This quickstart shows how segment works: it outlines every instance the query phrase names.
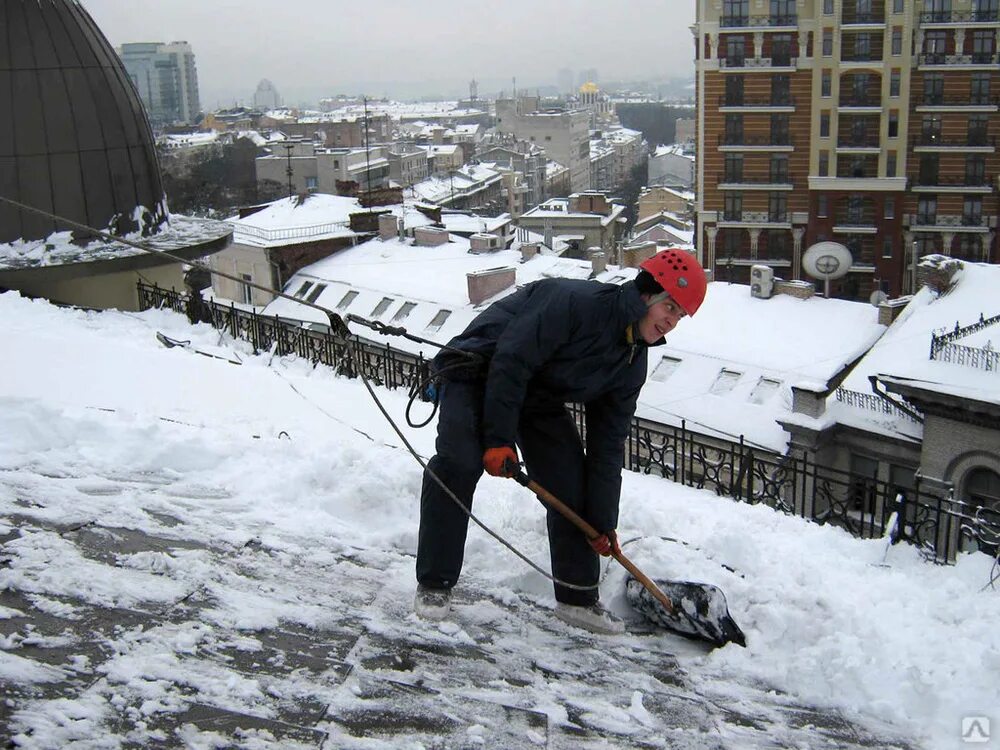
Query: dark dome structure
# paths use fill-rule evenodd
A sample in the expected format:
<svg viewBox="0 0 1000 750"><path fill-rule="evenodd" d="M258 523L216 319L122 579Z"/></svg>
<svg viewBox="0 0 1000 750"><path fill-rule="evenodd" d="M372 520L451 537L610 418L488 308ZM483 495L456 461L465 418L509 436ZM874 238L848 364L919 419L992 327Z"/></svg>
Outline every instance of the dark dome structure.
<svg viewBox="0 0 1000 750"><path fill-rule="evenodd" d="M0 4L0 132L0 195L113 234L141 232L143 236L154 234L168 219L152 133L138 94L113 48L77 0L3 0ZM0 202L0 244L43 239L68 227ZM86 239L76 232L74 240Z"/></svg>

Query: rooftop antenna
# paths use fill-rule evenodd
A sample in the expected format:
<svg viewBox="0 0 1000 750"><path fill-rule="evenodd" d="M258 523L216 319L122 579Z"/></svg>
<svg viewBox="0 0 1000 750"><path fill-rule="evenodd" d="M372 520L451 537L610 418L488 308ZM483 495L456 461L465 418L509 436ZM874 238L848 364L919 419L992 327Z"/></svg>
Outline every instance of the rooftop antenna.
<svg viewBox="0 0 1000 750"><path fill-rule="evenodd" d="M282 145L286 151L287 162L286 171L286 175L288 182L288 197L291 198L294 194L292 179L294 172L291 160L292 151L294 148L294 143L289 142Z"/></svg>
<svg viewBox="0 0 1000 750"><path fill-rule="evenodd" d="M366 188L368 208L370 213L372 209L371 192L370 150L369 141L369 124L367 102L367 96L363 97L364 113L364 133L366 157Z"/></svg>

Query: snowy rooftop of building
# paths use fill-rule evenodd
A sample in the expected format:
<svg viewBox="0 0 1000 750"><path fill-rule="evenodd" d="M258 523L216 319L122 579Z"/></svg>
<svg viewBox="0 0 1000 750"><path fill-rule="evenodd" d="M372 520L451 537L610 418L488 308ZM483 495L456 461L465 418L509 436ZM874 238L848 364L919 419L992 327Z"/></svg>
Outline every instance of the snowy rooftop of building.
<svg viewBox="0 0 1000 750"><path fill-rule="evenodd" d="M695 161L695 154L687 152L687 147L682 144L670 144L668 145L661 145L656 148L653 154L653 158L670 155L683 157Z"/></svg>
<svg viewBox="0 0 1000 750"><path fill-rule="evenodd" d="M606 225L617 219L625 207L619 204L612 203L609 215L605 215L589 212L569 212L570 199L555 198L547 201L524 213L522 217L537 218L573 218L600 219L602 225Z"/></svg>
<svg viewBox="0 0 1000 750"><path fill-rule="evenodd" d="M98 239L82 245L73 241L72 231L55 232L45 239L29 241L19 240L12 243L0 244L0 271L7 270L13 271L26 269L101 261L119 260L146 254L146 252L121 242L108 242ZM171 214L168 220L155 235L144 237L138 232L124 236L127 240L165 252L174 252L223 240L231 231L231 227L223 222Z"/></svg>
<svg viewBox="0 0 1000 750"><path fill-rule="evenodd" d="M932 333L943 333L974 324L983 316L987 319L1000 315L1000 266L965 262L962 269L954 275L952 288L944 295L939 295L926 286L915 295L884 336L866 355L843 383L844 388L871 393L869 375L883 375L923 382L922 387L942 393L958 394L995 404L1000 403L1000 374L959 364L929 359ZM950 342L956 345L982 349L988 342L994 350L1000 343L1000 322Z"/></svg>
<svg viewBox="0 0 1000 750"><path fill-rule="evenodd" d="M262 210L243 218L235 218L227 220L234 230L234 242L250 246L271 247L297 243L307 238L311 241L336 237L345 237L355 235L349 226L350 214L364 210L356 198L315 193L309 195L301 202L297 196L274 201Z"/></svg>
<svg viewBox="0 0 1000 750"><path fill-rule="evenodd" d="M441 204L447 203L453 198L462 194L476 191L500 179L502 175L496 170L490 168L483 164L465 164L461 168L451 171L448 176L433 176L414 184L409 191L417 200Z"/></svg>

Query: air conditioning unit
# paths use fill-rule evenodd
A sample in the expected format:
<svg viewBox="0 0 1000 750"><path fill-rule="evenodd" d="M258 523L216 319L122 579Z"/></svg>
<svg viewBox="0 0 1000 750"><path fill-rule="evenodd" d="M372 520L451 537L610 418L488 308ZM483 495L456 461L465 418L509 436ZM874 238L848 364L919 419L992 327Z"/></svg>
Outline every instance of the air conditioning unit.
<svg viewBox="0 0 1000 750"><path fill-rule="evenodd" d="M769 266L760 264L751 266L751 296L756 298L767 299L771 297L773 293L774 281L774 270Z"/></svg>

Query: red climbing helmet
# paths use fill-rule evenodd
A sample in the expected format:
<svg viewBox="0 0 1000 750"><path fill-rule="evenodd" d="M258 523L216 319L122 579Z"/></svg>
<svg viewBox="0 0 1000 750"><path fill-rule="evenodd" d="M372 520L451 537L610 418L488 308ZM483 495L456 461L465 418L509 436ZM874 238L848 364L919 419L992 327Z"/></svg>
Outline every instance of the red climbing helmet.
<svg viewBox="0 0 1000 750"><path fill-rule="evenodd" d="M648 272L653 278L684 310L688 315L693 316L702 304L707 290L707 278L700 264L692 254L680 249L670 248L654 255L641 263L640 268Z"/></svg>

